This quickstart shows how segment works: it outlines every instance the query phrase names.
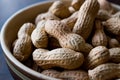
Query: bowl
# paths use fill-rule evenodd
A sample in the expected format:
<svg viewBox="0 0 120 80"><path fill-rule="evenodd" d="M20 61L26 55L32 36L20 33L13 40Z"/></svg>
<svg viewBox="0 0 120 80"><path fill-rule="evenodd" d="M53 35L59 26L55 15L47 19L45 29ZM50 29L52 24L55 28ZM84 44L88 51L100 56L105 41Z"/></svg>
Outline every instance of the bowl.
<svg viewBox="0 0 120 80"><path fill-rule="evenodd" d="M26 22L33 22L35 21L35 17L40 13L47 11L49 7L53 2L54 0L51 1L51 0L47 1L38 3L36 3L27 7L23 9L22 9L11 16L5 23L2 28L1 33L1 45L4 52L5 58L6 61L10 71L13 76L14 79L19 80L57 80L59 79L52 78L39 73L39 72L36 71L31 69L20 62L12 55L12 44L15 39L16 39L17 35L17 33L21 25Z"/></svg>
<svg viewBox="0 0 120 80"><path fill-rule="evenodd" d="M10 71L14 78L14 79L19 80L59 80L51 77L49 77L38 72L26 66L17 60L12 54L12 44L16 38L17 37L17 33L19 29L23 23L28 22L33 22L35 21L35 17L40 13L42 13L48 10L49 6L53 3L54 0L50 1L50 0L49 1L37 3L27 7L23 9L22 9L11 16L5 23L2 28L1 33L1 45L4 52L5 58ZM120 7L114 4L115 5L112 5L118 9L120 9ZM69 0L67 1L70 2Z"/></svg>

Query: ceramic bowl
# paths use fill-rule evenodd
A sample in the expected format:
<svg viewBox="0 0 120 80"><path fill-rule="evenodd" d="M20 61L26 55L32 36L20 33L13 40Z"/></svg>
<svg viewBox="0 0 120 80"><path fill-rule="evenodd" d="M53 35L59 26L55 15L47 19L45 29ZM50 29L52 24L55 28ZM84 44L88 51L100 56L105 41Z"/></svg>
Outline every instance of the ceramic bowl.
<svg viewBox="0 0 120 80"><path fill-rule="evenodd" d="M28 22L34 22L36 16L40 13L42 13L48 10L49 6L54 2L50 0L49 1L40 3L34 4L23 9L14 14L12 14L14 15L10 17L3 26L1 32L1 45L4 52L5 58L10 71L12 74L14 78L14 79L19 80L59 80L51 77L49 77L38 72L26 66L17 60L12 54L12 44L13 42L16 38L18 30L23 23ZM120 7L115 5L112 6L116 6L115 7L120 9ZM68 1L69 3L69 0Z"/></svg>

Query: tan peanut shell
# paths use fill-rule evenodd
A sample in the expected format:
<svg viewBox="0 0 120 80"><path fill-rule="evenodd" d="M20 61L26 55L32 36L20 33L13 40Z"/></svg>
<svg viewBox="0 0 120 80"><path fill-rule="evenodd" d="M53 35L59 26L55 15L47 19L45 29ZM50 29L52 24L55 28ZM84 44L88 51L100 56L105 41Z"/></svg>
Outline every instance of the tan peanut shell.
<svg viewBox="0 0 120 80"><path fill-rule="evenodd" d="M41 20L37 25L37 26L33 31L31 35L31 39L33 44L36 48L46 48L48 44L48 36L45 30L45 25L46 21L45 20Z"/></svg>
<svg viewBox="0 0 120 80"><path fill-rule="evenodd" d="M59 78L65 80L63 79L68 80L89 80L89 77L87 72L82 70L70 70L68 71L64 71L60 73Z"/></svg>
<svg viewBox="0 0 120 80"><path fill-rule="evenodd" d="M104 25L106 30L110 33L114 34L115 35L120 35L120 26L119 28L120 24L120 18L116 17L115 18L111 18L104 22L103 21L103 25Z"/></svg>
<svg viewBox="0 0 120 80"><path fill-rule="evenodd" d="M41 72L42 74L52 77L63 80L89 80L89 77L87 72L82 70L66 70L61 72L51 69L47 69L49 70L45 70Z"/></svg>
<svg viewBox="0 0 120 80"><path fill-rule="evenodd" d="M86 0L72 0L71 5L76 11L80 9L80 7L84 2Z"/></svg>
<svg viewBox="0 0 120 80"><path fill-rule="evenodd" d="M78 18L78 11L77 11L75 12L69 17L61 20L61 22L65 23L66 24L69 29L70 27L71 32Z"/></svg>
<svg viewBox="0 0 120 80"><path fill-rule="evenodd" d="M27 22L29 23L24 23L20 28L17 35L18 38L13 45L13 54L15 57L16 58L20 61L24 61L28 59L30 56L33 50L33 47L32 42L30 37L32 32L35 28L35 25L31 23Z"/></svg>
<svg viewBox="0 0 120 80"><path fill-rule="evenodd" d="M33 49L32 42L30 36L29 36L25 34L23 35L25 36L21 36L16 42L13 49L13 54L15 57L16 58L20 61L24 61L28 59L32 53Z"/></svg>
<svg viewBox="0 0 120 80"><path fill-rule="evenodd" d="M112 16L108 11L101 9L98 11L98 13L96 17L96 18L100 20L105 21L112 17Z"/></svg>
<svg viewBox="0 0 120 80"><path fill-rule="evenodd" d="M91 80L112 80L116 78L120 78L119 75L120 77L120 64L110 63L105 63L107 64L102 64L98 66L92 70L89 70L88 72Z"/></svg>
<svg viewBox="0 0 120 80"><path fill-rule="evenodd" d="M69 17L71 14L68 8L64 2L62 1L55 1L51 6L49 9L49 13L50 12L56 16L62 19L65 18Z"/></svg>
<svg viewBox="0 0 120 80"><path fill-rule="evenodd" d="M60 72L53 69L46 69L48 70L44 70L40 73L46 75L50 77L58 78L60 74Z"/></svg>
<svg viewBox="0 0 120 80"><path fill-rule="evenodd" d="M97 1L98 0L85 0L85 2L84 2L79 10L78 14L78 18L74 26L73 31L75 33L79 34L80 35L86 40L89 36L92 30L94 21L99 9L99 5Z"/></svg>
<svg viewBox="0 0 120 80"><path fill-rule="evenodd" d="M107 41L108 43L107 37L104 31L104 29L102 25L100 20L95 20L95 33L93 34L92 41L92 45L95 46L107 46Z"/></svg>
<svg viewBox="0 0 120 80"><path fill-rule="evenodd" d="M46 69L54 67L59 67L67 69L75 69L81 66L84 60L84 56L79 52L76 52L70 49L66 48L59 48L49 51L47 51L43 53L42 54L41 51L42 49L36 49L33 53L33 60L40 66L44 69ZM43 51L42 52L45 50L43 48Z"/></svg>
<svg viewBox="0 0 120 80"><path fill-rule="evenodd" d="M38 22L42 20L49 20L47 19L54 20L60 20L60 18L59 18L53 14L49 12L44 12L46 13L42 13L38 14L36 18L35 19L35 24L37 25Z"/></svg>
<svg viewBox="0 0 120 80"><path fill-rule="evenodd" d="M26 34L30 36L31 36L32 31L35 29L35 25L29 22L28 23L24 23L20 28L18 32L18 36L17 34L18 38L25 35Z"/></svg>
<svg viewBox="0 0 120 80"><path fill-rule="evenodd" d="M109 49L110 57L110 61L116 63L120 63L120 47L114 47L116 48L111 48Z"/></svg>
<svg viewBox="0 0 120 80"><path fill-rule="evenodd" d="M83 46L85 45L85 41L81 36L71 32L71 31L67 29L66 25L61 22L57 20L47 20L46 24L45 25L45 29L48 34L56 38L59 42L61 46L61 47L66 48L73 49L71 50L79 51L83 50L84 47Z"/></svg>
<svg viewBox="0 0 120 80"><path fill-rule="evenodd" d="M109 61L109 55L110 57L108 49L106 47L102 46L98 46L94 48L93 48L88 55L85 60L84 65L87 69L92 69L100 65L101 64L105 63Z"/></svg>

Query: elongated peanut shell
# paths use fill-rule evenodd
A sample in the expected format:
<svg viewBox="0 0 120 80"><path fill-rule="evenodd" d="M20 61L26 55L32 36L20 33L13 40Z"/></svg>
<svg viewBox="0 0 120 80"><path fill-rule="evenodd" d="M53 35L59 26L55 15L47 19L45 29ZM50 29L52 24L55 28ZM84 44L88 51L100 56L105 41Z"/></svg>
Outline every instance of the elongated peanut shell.
<svg viewBox="0 0 120 80"><path fill-rule="evenodd" d="M110 63L105 63L107 64L102 64L93 69L94 70L89 70L88 72L91 79L92 80L111 80L119 77L120 73L120 64Z"/></svg>
<svg viewBox="0 0 120 80"><path fill-rule="evenodd" d="M85 60L85 63L84 64L87 69L92 69L100 65L101 64L106 63L109 59L109 52L107 48L103 46L98 46L94 48L93 48L88 55Z"/></svg>
<svg viewBox="0 0 120 80"><path fill-rule="evenodd" d="M36 49L33 53L33 60L40 66L44 69L46 69L54 67L59 67L67 69L75 69L81 66L84 60L84 56L79 52L76 52L70 49L66 48L59 48L55 49L51 51L47 51L43 53L42 54L40 50L42 49Z"/></svg>
<svg viewBox="0 0 120 80"><path fill-rule="evenodd" d="M80 9L79 9L77 22L75 24L73 30L73 32L79 34L80 35L86 40L89 36L92 30L94 21L99 9L99 5L97 1L98 0L85 0L85 1L82 5Z"/></svg>
<svg viewBox="0 0 120 80"><path fill-rule="evenodd" d="M59 78L65 80L63 79L68 80L89 80L89 78L88 73L82 70L71 70L69 71L64 71L60 73Z"/></svg>
<svg viewBox="0 0 120 80"><path fill-rule="evenodd" d="M59 78L61 80L89 80L89 77L87 72L82 70L68 70L60 72L52 69L48 69L41 72L41 73L48 76L53 77L58 79Z"/></svg>
<svg viewBox="0 0 120 80"><path fill-rule="evenodd" d="M110 61L114 62L115 63L120 63L120 48L118 47L114 48L109 49L110 55Z"/></svg>
<svg viewBox="0 0 120 80"><path fill-rule="evenodd" d="M45 30L45 23L46 21L45 20L41 20L37 25L37 26L33 31L31 35L31 39L33 44L36 48L46 48L48 44L48 38L47 34Z"/></svg>
<svg viewBox="0 0 120 80"><path fill-rule="evenodd" d="M13 54L15 57L16 58L20 61L24 61L28 59L32 53L33 49L32 42L30 36L26 35L22 36L20 36L22 37L17 40L13 49Z"/></svg>
<svg viewBox="0 0 120 80"><path fill-rule="evenodd" d="M31 23L27 22L29 23L24 23L20 28L18 32L18 38L25 35L26 34L30 36L31 36L32 31L35 29L35 25Z"/></svg>
<svg viewBox="0 0 120 80"><path fill-rule="evenodd" d="M84 47L83 47L85 44L85 40L79 35L73 33L67 28L65 24L59 21L55 20L47 20L46 24L45 25L45 29L48 34L56 38L59 42L61 46L61 47L66 48L73 49L71 50L79 51L83 50Z"/></svg>

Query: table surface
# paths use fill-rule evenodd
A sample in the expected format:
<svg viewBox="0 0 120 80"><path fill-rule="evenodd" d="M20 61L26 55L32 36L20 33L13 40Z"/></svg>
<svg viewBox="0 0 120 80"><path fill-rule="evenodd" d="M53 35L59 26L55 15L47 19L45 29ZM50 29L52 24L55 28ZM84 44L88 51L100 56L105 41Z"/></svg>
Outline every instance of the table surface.
<svg viewBox="0 0 120 80"><path fill-rule="evenodd" d="M0 0L0 31L2 27L6 20L12 15L19 10L29 5L39 2L46 1L44 0ZM14 80L10 74L10 73L6 64L6 62L5 62L3 53L1 47L0 48L0 80ZM119 0L108 0L111 1L116 1L114 2L119 1L120 2Z"/></svg>

